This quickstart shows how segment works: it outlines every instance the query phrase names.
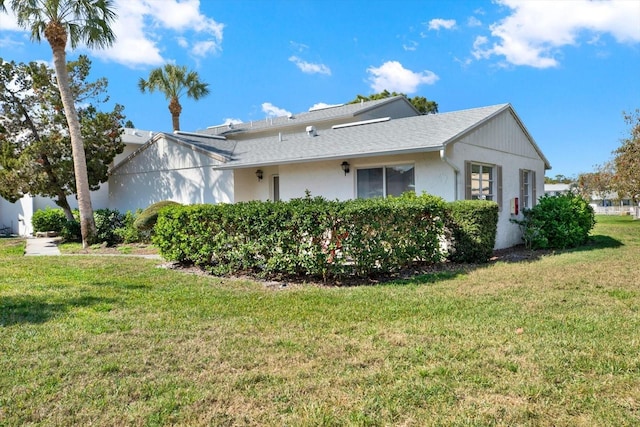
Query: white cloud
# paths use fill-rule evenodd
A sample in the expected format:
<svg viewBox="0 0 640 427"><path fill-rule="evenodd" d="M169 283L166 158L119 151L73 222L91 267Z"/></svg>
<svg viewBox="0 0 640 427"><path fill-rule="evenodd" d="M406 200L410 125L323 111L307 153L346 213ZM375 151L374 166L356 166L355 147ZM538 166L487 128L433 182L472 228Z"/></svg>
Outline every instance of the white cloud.
<svg viewBox="0 0 640 427"><path fill-rule="evenodd" d="M12 8L6 6L6 12L0 12L0 31L23 31L21 27L18 25L16 16L13 12Z"/></svg>
<svg viewBox="0 0 640 427"><path fill-rule="evenodd" d="M640 26L637 21L640 14L640 2L623 0L599 1L581 0L552 2L546 1L497 0L498 3L511 9L511 14L502 20L490 26L491 34L496 40L489 46L489 39L477 38L472 53L477 58L503 57L508 64L542 68L555 67L559 63L557 57L562 47L579 45L581 35L587 33L592 40L597 35L608 33L619 43L640 43Z"/></svg>
<svg viewBox="0 0 640 427"><path fill-rule="evenodd" d="M310 106L309 111L328 108L335 107L343 105L344 104L329 104L321 102L314 104L311 108Z"/></svg>
<svg viewBox="0 0 640 427"><path fill-rule="evenodd" d="M434 84L439 78L436 74L431 71L414 72L404 68L398 61L389 61L378 67L371 67L366 70L370 75L369 80L371 84L371 88L376 92L380 92L384 90L399 92L410 94L416 92L418 87L423 84Z"/></svg>
<svg viewBox="0 0 640 427"><path fill-rule="evenodd" d="M117 16L111 27L117 39L112 47L94 52L96 56L132 67L149 65L154 66L169 62L163 55L163 43L174 39L179 46L188 50L193 56L202 57L220 52L223 36L224 25L200 13L200 0L115 0L114 6ZM14 16L10 14L3 14L0 20L0 30L8 30L25 31L18 27ZM160 35L168 32L169 36L165 39Z"/></svg>
<svg viewBox="0 0 640 427"><path fill-rule="evenodd" d="M284 109L279 108L268 102L266 102L261 105L262 109L263 112L267 114L268 117L278 117L291 115L292 113Z"/></svg>
<svg viewBox="0 0 640 427"><path fill-rule="evenodd" d="M223 125L227 126L231 124L238 124L243 123L243 121L239 119L231 118L225 118L223 124Z"/></svg>
<svg viewBox="0 0 640 427"><path fill-rule="evenodd" d="M296 56L290 56L289 61L294 63L302 72L309 74L320 74L331 75L331 71L330 68L323 64L316 64L307 62Z"/></svg>
<svg viewBox="0 0 640 427"><path fill-rule="evenodd" d="M447 20L438 18L437 19L433 19L428 22L428 29L431 30L439 30L443 28L449 30L454 28L456 24L456 21L452 19Z"/></svg>
<svg viewBox="0 0 640 427"><path fill-rule="evenodd" d="M418 43L414 41L408 41L408 43L404 44L403 45L403 49L406 51L416 51L418 46Z"/></svg>
<svg viewBox="0 0 640 427"><path fill-rule="evenodd" d="M482 26L482 22L477 18L474 16L472 16L468 18L467 22L467 26L472 27L477 27Z"/></svg>
<svg viewBox="0 0 640 427"><path fill-rule="evenodd" d="M309 46L304 44L292 41L290 41L290 47L294 50L300 52L301 52L305 51L309 49Z"/></svg>

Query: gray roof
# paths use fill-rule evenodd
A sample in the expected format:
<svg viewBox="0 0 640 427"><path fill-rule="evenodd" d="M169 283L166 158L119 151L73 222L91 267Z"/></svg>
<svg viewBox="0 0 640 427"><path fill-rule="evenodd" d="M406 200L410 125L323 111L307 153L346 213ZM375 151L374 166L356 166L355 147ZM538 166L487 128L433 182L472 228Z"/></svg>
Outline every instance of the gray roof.
<svg viewBox="0 0 640 427"><path fill-rule="evenodd" d="M229 135L237 133L257 132L277 128L285 128L289 126L299 126L309 124L316 124L322 122L336 121L338 119L356 117L378 107L395 102L405 102L411 105L405 97L400 95L383 99L351 104L347 104L318 109L292 115L290 119L288 116L268 118L261 120L230 125L213 126L203 130L197 130L198 133L213 135ZM416 109L416 115L420 113Z"/></svg>
<svg viewBox="0 0 640 427"><path fill-rule="evenodd" d="M152 138L154 133L149 131L132 128L123 128L123 132L121 136L122 141L126 144L137 144L141 145L145 143Z"/></svg>
<svg viewBox="0 0 640 427"><path fill-rule="evenodd" d="M316 137L309 136L305 133L284 134L281 139L277 136L240 141L236 141L233 154L220 168L239 168L335 159L418 152L435 151L442 149L448 143L460 137L500 112L510 107L509 103L493 106L453 112L404 118L346 127L319 131Z"/></svg>
<svg viewBox="0 0 640 427"><path fill-rule="evenodd" d="M232 140L191 133L187 134L162 134L165 138L206 154L221 161L218 169L233 169L336 159L343 159L384 155L437 151L472 131L503 111L510 110L544 162L546 169L550 168L549 163L536 144L509 104L500 104L491 106L445 113L425 115L397 119L356 122L344 127L319 130L316 136L310 136L302 132L242 140ZM161 136L157 135L154 140Z"/></svg>

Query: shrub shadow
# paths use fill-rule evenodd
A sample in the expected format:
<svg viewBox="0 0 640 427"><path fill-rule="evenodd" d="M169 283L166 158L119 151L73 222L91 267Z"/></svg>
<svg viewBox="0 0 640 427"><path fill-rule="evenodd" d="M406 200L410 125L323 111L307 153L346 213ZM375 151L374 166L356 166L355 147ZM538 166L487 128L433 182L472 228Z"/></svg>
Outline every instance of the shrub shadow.
<svg viewBox="0 0 640 427"><path fill-rule="evenodd" d="M51 302L42 297L28 296L17 296L3 297L0 303L0 326L5 327L20 324L41 324L61 315L66 313L71 309L78 307L87 307L102 303L111 303L117 301L115 300L88 296L66 300L62 302Z"/></svg>

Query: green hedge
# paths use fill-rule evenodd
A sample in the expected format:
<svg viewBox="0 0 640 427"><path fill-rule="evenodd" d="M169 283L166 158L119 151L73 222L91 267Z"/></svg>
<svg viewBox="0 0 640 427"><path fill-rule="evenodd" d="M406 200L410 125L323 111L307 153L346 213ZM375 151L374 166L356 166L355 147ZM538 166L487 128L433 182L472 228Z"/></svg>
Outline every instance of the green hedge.
<svg viewBox="0 0 640 427"><path fill-rule="evenodd" d="M428 195L407 196L397 198L339 201L328 201L320 197L297 199L286 202L265 202L255 201L230 204L165 207L159 213L153 240L165 259L199 265L218 275L246 271L266 275L287 274L329 277L342 277L352 275L364 277L377 273L389 273L408 267L417 262L435 263L443 261L447 253L445 246L446 225L453 228L454 232L472 229L469 224L455 226L455 217L449 214L448 205L440 198ZM472 212L478 212L470 206L480 203L486 210L486 202L474 202L466 208ZM485 238L475 245L488 244L491 239ZM454 253L468 253L466 249ZM464 213L464 206L457 210Z"/></svg>
<svg viewBox="0 0 640 427"><path fill-rule="evenodd" d="M60 208L52 208L48 206L43 210L38 210L34 212L31 220L34 233L37 232L42 232L53 231L58 233L62 231L67 221L64 211Z"/></svg>
<svg viewBox="0 0 640 427"><path fill-rule="evenodd" d="M449 252L449 260L456 262L487 262L492 255L497 233L498 213L498 206L495 202L475 200L463 200L448 203L448 225L451 235L451 246Z"/></svg>
<svg viewBox="0 0 640 427"><path fill-rule="evenodd" d="M590 232L596 223L593 209L585 199L578 195L568 194L566 195L550 196L546 195L540 198L534 208L523 210L523 220L512 220L521 227L523 234L523 239L526 246L532 249L562 249L575 247L585 244L588 240Z"/></svg>

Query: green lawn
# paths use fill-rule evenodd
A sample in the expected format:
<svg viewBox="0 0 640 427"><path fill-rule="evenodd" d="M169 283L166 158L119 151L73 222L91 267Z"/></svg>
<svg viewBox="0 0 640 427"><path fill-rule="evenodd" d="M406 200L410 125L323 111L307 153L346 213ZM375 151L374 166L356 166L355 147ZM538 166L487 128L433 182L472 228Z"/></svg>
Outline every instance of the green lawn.
<svg viewBox="0 0 640 427"><path fill-rule="evenodd" d="M582 249L544 256L532 262L500 263L376 286L329 288L310 286L273 289L258 283L190 275L157 267L158 261L124 257L22 257L23 240L0 239L0 425L138 425L413 426L434 425L628 426L640 424L640 222L626 217L599 217L592 244Z"/></svg>

